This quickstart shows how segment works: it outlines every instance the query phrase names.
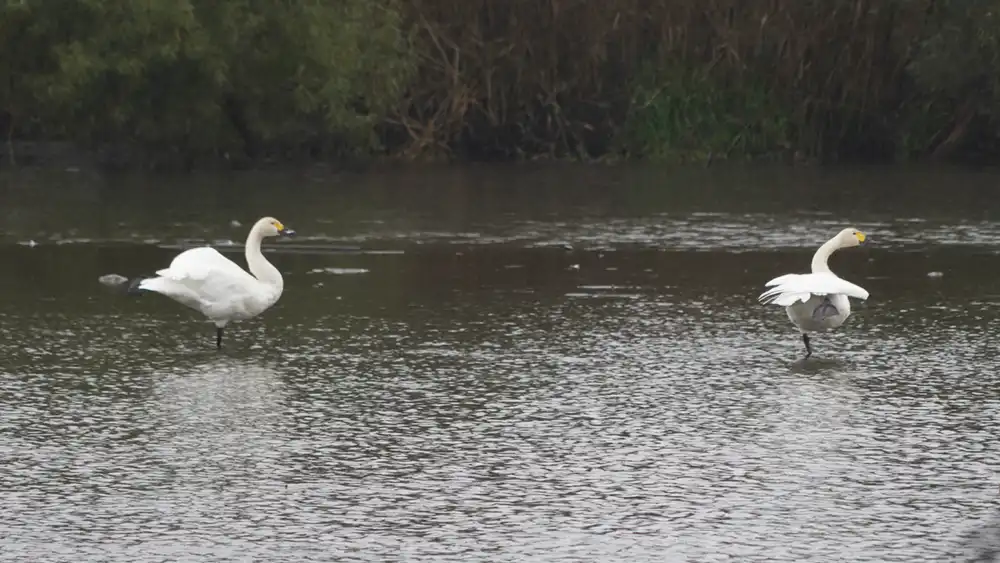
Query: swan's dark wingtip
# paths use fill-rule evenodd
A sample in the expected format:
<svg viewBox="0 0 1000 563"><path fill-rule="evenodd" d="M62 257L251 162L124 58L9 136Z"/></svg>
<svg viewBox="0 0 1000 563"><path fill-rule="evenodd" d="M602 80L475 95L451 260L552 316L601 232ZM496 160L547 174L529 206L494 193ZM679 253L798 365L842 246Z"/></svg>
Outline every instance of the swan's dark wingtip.
<svg viewBox="0 0 1000 563"><path fill-rule="evenodd" d="M146 291L139 287L140 283L145 280L150 278L152 276L137 276L128 282L125 293L129 295L141 295Z"/></svg>

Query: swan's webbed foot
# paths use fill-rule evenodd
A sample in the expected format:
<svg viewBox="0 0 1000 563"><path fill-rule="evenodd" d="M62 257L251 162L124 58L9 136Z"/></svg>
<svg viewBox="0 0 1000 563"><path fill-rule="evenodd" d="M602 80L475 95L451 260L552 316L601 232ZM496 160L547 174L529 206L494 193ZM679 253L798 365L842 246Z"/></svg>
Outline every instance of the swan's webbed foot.
<svg viewBox="0 0 1000 563"><path fill-rule="evenodd" d="M802 338L806 348L807 353L806 354L805 359L809 358L812 354L812 352L810 344L810 340L808 334L802 332Z"/></svg>
<svg viewBox="0 0 1000 563"><path fill-rule="evenodd" d="M217 349L221 349L222 347L223 327L217 327L216 334L216 341Z"/></svg>
<svg viewBox="0 0 1000 563"><path fill-rule="evenodd" d="M826 296L820 305L815 308L812 314L812 317L814 321L820 322L827 318L836 316L839 314L839 310L831 302L828 296Z"/></svg>

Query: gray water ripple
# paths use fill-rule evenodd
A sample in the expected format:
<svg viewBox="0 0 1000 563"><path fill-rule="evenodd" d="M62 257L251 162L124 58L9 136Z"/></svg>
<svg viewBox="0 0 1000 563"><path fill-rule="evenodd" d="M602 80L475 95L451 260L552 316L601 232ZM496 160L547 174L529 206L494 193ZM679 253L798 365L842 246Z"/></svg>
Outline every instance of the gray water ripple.
<svg viewBox="0 0 1000 563"><path fill-rule="evenodd" d="M165 219L134 213L112 227L37 223L31 214L5 223L0 255L13 267L0 276L0 447L0 559L31 561L654 561L898 561L963 560L997 521L996 435L1000 432L1000 366L992 337L1000 327L994 248L998 232L988 213L958 217L945 213L809 211L714 210L714 203L697 212L601 213L601 205L545 218L538 212L440 219L408 215L324 217L320 207L293 226L310 236L272 254L287 282L281 301L259 319L230 326L223 351L214 350L212 325L157 295L133 299L100 290L100 274L152 272L176 251L156 246L241 238L226 213L175 218L170 229L156 229ZM805 269L812 249L849 219L870 233L873 245L837 255L836 270L872 292L839 331L814 338L815 358L801 363L802 343L781 309L756 303L763 282L781 273ZM40 244L31 248L7 243L37 233Z"/></svg>
<svg viewBox="0 0 1000 563"><path fill-rule="evenodd" d="M891 216L878 220L869 217L859 221L846 217L818 217L811 215L776 216L771 214L713 213L676 215L664 214L645 217L595 218L582 217L569 221L540 221L528 220L478 224L475 231L461 231L400 229L392 225L380 225L349 235L329 234L322 225L303 220L296 243L284 241L265 246L267 252L319 254L403 252L407 247L446 244L458 247L503 245L519 248L560 248L593 251L611 251L624 248L749 252L764 250L815 249L843 227L854 226L867 233L871 244L883 249L915 252L944 245L971 248L995 254L993 248L1000 247L1000 221L956 219L944 222ZM156 232L133 232L128 237L75 236L63 233L14 231L0 232L0 241L35 247L48 245L87 244L117 245L126 244L159 244L165 248L181 249L210 244L223 251L242 252L243 235L224 225L211 226L191 222L178 229L181 238L164 238L159 225ZM192 238L192 233L203 233L202 238Z"/></svg>
<svg viewBox="0 0 1000 563"><path fill-rule="evenodd" d="M2 436L16 429L17 441L5 440L4 490L27 491L8 498L18 523L0 516L0 528L18 537L25 553L38 554L43 541L50 559L89 556L146 557L199 556L234 561L249 550L270 560L320 558L331 550L347 561L413 556L430 560L698 559L823 559L834 554L856 560L911 561L919 544L921 557L952 554L957 547L936 540L956 534L949 524L986 511L994 498L985 487L988 449L997 413L960 407L989 401L996 379L970 381L948 358L929 356L902 340L887 342L922 357L920 378L933 397L884 374L874 381L858 369L777 376L773 347L780 336L759 328L760 347L736 323L746 314L735 308L706 328L698 308L677 307L669 323L657 317L663 303L626 303L620 316L569 317L555 309L520 321L520 336L500 345L495 327L471 342L440 325L424 326L413 345L390 350L374 360L363 353L378 336L408 336L404 325L378 324L343 349L324 351L325 331L301 335L301 354L278 363L220 358L73 388L72 374L5 380L4 395L20 398ZM962 331L935 331L925 350L955 344ZM571 336L561 325L594 321L590 334ZM766 540L782 529L781 546ZM349 372L366 365L367 379ZM915 366L897 365L900 376Z"/></svg>

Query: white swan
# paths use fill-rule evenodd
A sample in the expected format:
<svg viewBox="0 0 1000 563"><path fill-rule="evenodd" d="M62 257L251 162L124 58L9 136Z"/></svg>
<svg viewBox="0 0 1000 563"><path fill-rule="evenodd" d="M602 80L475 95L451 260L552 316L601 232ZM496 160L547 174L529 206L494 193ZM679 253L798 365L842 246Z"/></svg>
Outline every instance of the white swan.
<svg viewBox="0 0 1000 563"><path fill-rule="evenodd" d="M158 277L146 278L137 281L136 288L162 294L202 313L216 325L216 346L221 349L224 328L228 322L250 318L258 315L277 302L283 291L283 279L280 273L261 253L261 242L266 237L294 235L294 231L288 229L279 221L269 216L256 221L246 240L245 252L249 273L214 249L206 246L187 250L175 257L168 268L156 272Z"/></svg>
<svg viewBox="0 0 1000 563"><path fill-rule="evenodd" d="M828 259L838 249L857 246L866 240L865 234L853 228L845 228L818 249L811 260L812 274L787 274L771 280L764 285L772 288L759 295L760 303L785 306L788 317L801 332L807 353L806 358L812 355L808 333L830 330L843 324L850 313L850 297L866 300L870 294L864 289L835 275L828 266Z"/></svg>

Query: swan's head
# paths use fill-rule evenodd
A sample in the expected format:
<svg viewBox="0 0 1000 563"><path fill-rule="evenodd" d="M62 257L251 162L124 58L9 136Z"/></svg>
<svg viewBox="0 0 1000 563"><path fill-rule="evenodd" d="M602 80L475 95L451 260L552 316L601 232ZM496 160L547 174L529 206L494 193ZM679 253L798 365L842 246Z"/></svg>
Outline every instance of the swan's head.
<svg viewBox="0 0 1000 563"><path fill-rule="evenodd" d="M260 232L261 236L265 237L286 236L295 236L295 231L287 228L277 219L270 217L264 217L258 221L254 228L256 230Z"/></svg>
<svg viewBox="0 0 1000 563"><path fill-rule="evenodd" d="M853 227L849 227L844 229L837 235L838 245L843 248L858 246L866 241L866 235L862 232Z"/></svg>

